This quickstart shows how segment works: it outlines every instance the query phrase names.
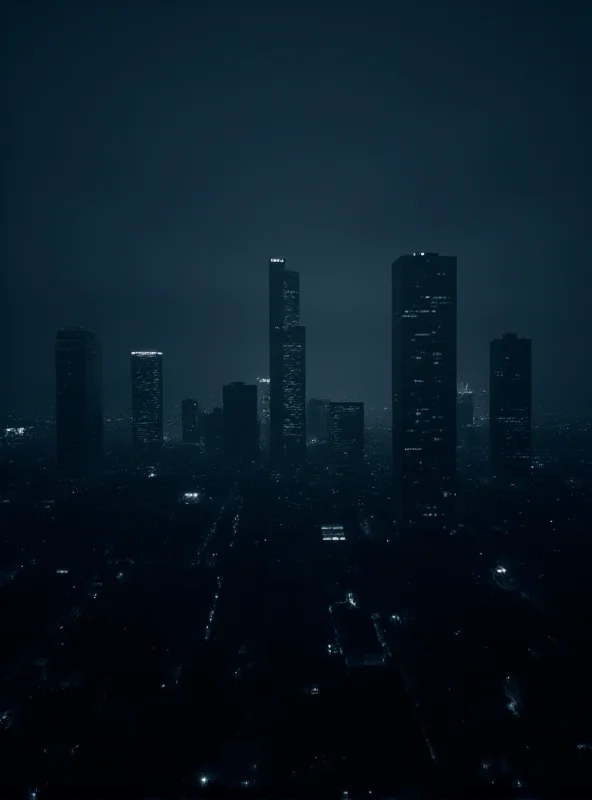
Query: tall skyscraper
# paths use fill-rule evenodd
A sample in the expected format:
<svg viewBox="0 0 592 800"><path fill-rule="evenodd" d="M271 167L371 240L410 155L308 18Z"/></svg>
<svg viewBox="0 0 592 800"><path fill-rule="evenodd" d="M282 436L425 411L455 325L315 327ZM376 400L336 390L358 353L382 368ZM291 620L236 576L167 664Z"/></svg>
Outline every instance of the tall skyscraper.
<svg viewBox="0 0 592 800"><path fill-rule="evenodd" d="M131 355L132 405L132 439L134 451L154 450L160 448L163 443L163 388L162 353L157 351L133 351Z"/></svg>
<svg viewBox="0 0 592 800"><path fill-rule="evenodd" d="M200 440L200 428L199 424L200 416L198 399L187 398L182 400L182 440L184 443L197 444Z"/></svg>
<svg viewBox="0 0 592 800"><path fill-rule="evenodd" d="M399 257L392 266L392 386L394 494L398 521L405 527L446 531L452 529L454 522L457 390L456 383L456 319L457 313L456 258L430 253L416 253Z"/></svg>
<svg viewBox="0 0 592 800"><path fill-rule="evenodd" d="M299 273L285 269L285 259L269 259L269 332L270 354L270 435L271 461L274 468L302 463L306 457L306 418L305 395L306 353L305 328L299 325L300 296L299 283Z"/></svg>
<svg viewBox="0 0 592 800"><path fill-rule="evenodd" d="M269 445L270 423L270 378L257 378L258 396L258 409L259 427L260 443L265 451Z"/></svg>
<svg viewBox="0 0 592 800"><path fill-rule="evenodd" d="M56 426L58 464L65 474L74 478L89 476L99 470L102 454L103 434L102 379L102 355L100 345L94 334L81 328L59 328L56 337Z"/></svg>
<svg viewBox="0 0 592 800"><path fill-rule="evenodd" d="M469 389L467 383L459 385L457 396L457 438L459 444L466 445L470 437L470 433L473 428L474 422L474 397L473 392Z"/></svg>
<svg viewBox="0 0 592 800"><path fill-rule="evenodd" d="M332 401L325 399L318 399L312 398L308 400L307 411L307 434L310 439L316 442L327 442L329 439L329 409Z"/></svg>
<svg viewBox="0 0 592 800"><path fill-rule="evenodd" d="M223 404L225 455L227 459L248 462L254 461L258 455L258 438L257 385L247 385L242 382L233 382L223 387Z"/></svg>
<svg viewBox="0 0 592 800"><path fill-rule="evenodd" d="M201 416L201 426L203 435L204 449L207 456L213 457L217 457L221 455L223 450L224 422L223 409L219 407L215 407L210 411L205 411Z"/></svg>
<svg viewBox="0 0 592 800"><path fill-rule="evenodd" d="M493 340L490 345L490 458L493 469L503 472L512 472L518 470L526 470L530 467L531 449L532 404L531 369L531 339L519 338L515 333L505 333L501 339Z"/></svg>
<svg viewBox="0 0 592 800"><path fill-rule="evenodd" d="M331 452L334 463L342 465L359 466L363 462L364 444L364 404L360 402L331 402L329 408L329 423Z"/></svg>

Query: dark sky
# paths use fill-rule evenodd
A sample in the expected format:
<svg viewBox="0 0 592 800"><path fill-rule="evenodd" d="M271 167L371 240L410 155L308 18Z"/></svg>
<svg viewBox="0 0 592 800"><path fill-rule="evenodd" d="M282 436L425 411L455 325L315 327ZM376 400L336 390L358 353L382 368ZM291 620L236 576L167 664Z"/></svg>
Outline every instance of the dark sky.
<svg viewBox="0 0 592 800"><path fill-rule="evenodd" d="M129 350L158 348L164 351L167 403L193 394L211 405L220 400L222 383L267 374L267 262L278 255L301 274L302 322L308 329L308 394L385 405L390 395L390 263L400 254L424 249L459 256L459 378L486 387L489 339L509 329L533 338L536 401L576 409L592 404L592 279L590 272L591 178L591 3L412 0L405 2L176 2L26 2L4 3L0 19L2 204L0 258L2 266L2 405L30 410L53 401L53 339L57 326L77 323L97 332L105 346L105 403L129 405Z"/></svg>

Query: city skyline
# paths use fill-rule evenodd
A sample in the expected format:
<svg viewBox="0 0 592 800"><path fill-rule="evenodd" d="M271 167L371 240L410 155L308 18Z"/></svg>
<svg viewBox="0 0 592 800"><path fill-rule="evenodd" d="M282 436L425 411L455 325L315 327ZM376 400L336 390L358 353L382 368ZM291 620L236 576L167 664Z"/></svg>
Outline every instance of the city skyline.
<svg viewBox="0 0 592 800"><path fill-rule="evenodd" d="M1 222L0 251L6 275L4 326L8 338L23 324L28 334L6 353L3 410L51 405L54 392L49 344L63 324L83 324L101 336L106 365L104 390L115 406L128 406L125 343L153 345L166 352L167 410L173 398L219 396L221 386L233 380L250 381L267 371L267 297L258 272L269 255L284 255L300 274L307 303L301 317L312 343L307 372L310 396L363 397L369 408L389 404L389 278L387 266L397 254L419 250L456 253L459 269L459 374L473 386L487 386L488 342L508 329L535 340L534 395L546 406L585 408L592 405L592 379L574 370L592 344L583 322L590 290L585 235L587 144L584 26L564 17L559 33L555 16L542 8L533 27L527 9L488 8L481 16L455 8L444 16L436 0L428 0L425 14L410 3L400 10L361 8L331 15L321 10L289 22L284 9L243 14L238 5L203 12L172 2L165 11L100 10L100 35L81 11L67 8L44 35L45 16L10 8L3 28L19 46L2 48L4 68L0 98L13 122L2 130L7 202ZM183 371L206 340L209 351L199 378ZM354 40L364 71L350 60ZM347 373L349 359L361 364L357 374ZM103 66L100 77L90 67L97 58ZM154 48L162 54L162 64L154 64ZM568 36L567 59L560 47ZM433 14L438 24L422 24Z"/></svg>

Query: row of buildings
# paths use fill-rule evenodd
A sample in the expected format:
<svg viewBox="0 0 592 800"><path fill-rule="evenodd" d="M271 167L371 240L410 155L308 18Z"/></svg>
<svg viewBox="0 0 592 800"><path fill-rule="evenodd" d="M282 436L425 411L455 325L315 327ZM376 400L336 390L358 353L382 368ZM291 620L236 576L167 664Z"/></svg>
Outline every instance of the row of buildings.
<svg viewBox="0 0 592 800"><path fill-rule="evenodd" d="M457 453L457 257L420 252L398 258L392 266L392 424L394 491L399 517L406 524L432 524L445 528L452 525ZM273 469L291 468L305 463L307 443L306 382L306 330L300 323L300 273L287 269L284 258L271 258L269 264L269 378L259 379L259 386L233 382L223 388L223 408L200 415L197 400L188 399L183 402L183 429L186 442L198 434L202 439L220 445L229 458L255 459L263 431ZM94 335L81 329L60 329L56 345L58 456L61 465L82 474L100 453L102 434L100 347ZM490 344L490 456L495 471L515 472L529 468L531 445L531 341L509 333ZM163 438L162 352L138 351L131 353L133 442L136 450L161 446ZM316 429L323 414L329 414L329 439L336 456L347 461L361 461L363 452L363 404L310 401L309 427Z"/></svg>

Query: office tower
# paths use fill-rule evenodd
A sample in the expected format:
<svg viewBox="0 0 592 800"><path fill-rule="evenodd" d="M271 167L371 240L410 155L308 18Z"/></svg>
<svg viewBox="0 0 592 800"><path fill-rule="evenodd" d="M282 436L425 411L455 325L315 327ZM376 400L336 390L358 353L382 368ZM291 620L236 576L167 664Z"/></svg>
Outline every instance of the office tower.
<svg viewBox="0 0 592 800"><path fill-rule="evenodd" d="M360 402L331 402L329 406L329 421L330 443L332 459L336 464L345 465L359 465L363 462L364 442L364 404Z"/></svg>
<svg viewBox="0 0 592 800"><path fill-rule="evenodd" d="M215 407L211 411L207 411L202 414L200 420L205 454L211 457L216 457L221 455L223 448L224 422L223 409L219 407Z"/></svg>
<svg viewBox="0 0 592 800"><path fill-rule="evenodd" d="M459 443L466 444L468 432L472 429L474 422L474 396L467 383L460 383L457 393L457 430Z"/></svg>
<svg viewBox="0 0 592 800"><path fill-rule="evenodd" d="M316 442L326 442L329 438L329 414L330 400L326 399L316 399L312 398L308 400L307 413L307 434L310 440Z"/></svg>
<svg viewBox="0 0 592 800"><path fill-rule="evenodd" d="M197 444L200 440L199 411L199 403L197 399L187 398L182 400L182 441L185 443Z"/></svg>
<svg viewBox="0 0 592 800"><path fill-rule="evenodd" d="M508 472L526 470L530 467L531 445L531 420L532 414L531 391L531 339L519 338L515 333L505 333L501 339L493 340L490 345L490 458L493 469Z"/></svg>
<svg viewBox="0 0 592 800"><path fill-rule="evenodd" d="M269 333L270 355L270 447L271 463L274 468L302 463L306 456L305 359L305 329L299 325L300 296L299 283L299 273L285 269L285 259L273 258L269 264Z"/></svg>
<svg viewBox="0 0 592 800"><path fill-rule="evenodd" d="M155 351L133 351L131 355L132 403L132 439L134 451L155 450L161 447L163 442L163 390L162 353Z"/></svg>
<svg viewBox="0 0 592 800"><path fill-rule="evenodd" d="M457 298L456 285L456 258L429 253L416 253L399 257L392 266L392 424L394 481L393 488L397 518L401 526L447 531L453 528L456 461L456 314Z"/></svg>
<svg viewBox="0 0 592 800"><path fill-rule="evenodd" d="M256 459L258 454L258 440L257 385L247 385L242 382L233 382L223 387L223 407L225 454L226 458L232 461L236 460L250 462Z"/></svg>
<svg viewBox="0 0 592 800"><path fill-rule="evenodd" d="M270 378L257 378L258 396L258 410L260 442L264 450L269 446L270 409Z"/></svg>
<svg viewBox="0 0 592 800"><path fill-rule="evenodd" d="M102 394L102 358L101 347L94 334L81 328L59 328L56 337L56 427L58 464L65 474L74 478L89 476L99 470L102 455L103 423Z"/></svg>
<svg viewBox="0 0 592 800"><path fill-rule="evenodd" d="M306 460L306 416L305 361L306 347L305 328L301 326L287 328L284 334L283 386L283 418L282 423L283 459L285 466L301 464Z"/></svg>

